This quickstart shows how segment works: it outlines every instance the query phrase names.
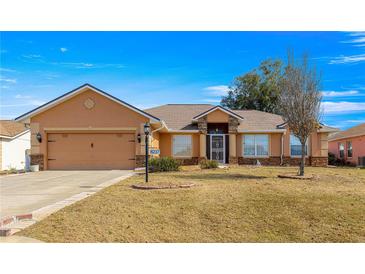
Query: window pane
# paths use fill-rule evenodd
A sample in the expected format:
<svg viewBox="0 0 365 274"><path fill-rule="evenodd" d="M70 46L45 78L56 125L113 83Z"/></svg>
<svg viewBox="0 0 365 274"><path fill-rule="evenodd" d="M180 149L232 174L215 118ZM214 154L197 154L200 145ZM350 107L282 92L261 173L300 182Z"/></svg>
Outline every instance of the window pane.
<svg viewBox="0 0 365 274"><path fill-rule="evenodd" d="M296 136L292 135L290 137L290 141L291 155L294 156L301 156L301 143L299 139ZM305 149L305 155L307 155L308 151L307 153L308 148L308 144L306 142Z"/></svg>
<svg viewBox="0 0 365 274"><path fill-rule="evenodd" d="M344 145L345 144L341 143L339 145L339 150L340 158L344 158L344 151L345 147L344 149Z"/></svg>
<svg viewBox="0 0 365 274"><path fill-rule="evenodd" d="M175 135L177 136L173 136L173 156L180 157L190 157L192 154L192 143L191 136L187 135Z"/></svg>
<svg viewBox="0 0 365 274"><path fill-rule="evenodd" d="M268 135L255 135L256 147L256 155L259 156L264 156L268 155Z"/></svg>
<svg viewBox="0 0 365 274"><path fill-rule="evenodd" d="M352 157L352 142L347 142L347 157Z"/></svg>
<svg viewBox="0 0 365 274"><path fill-rule="evenodd" d="M244 145L243 143L244 151L244 155L250 156L254 156L255 154L255 136L253 135L244 135Z"/></svg>

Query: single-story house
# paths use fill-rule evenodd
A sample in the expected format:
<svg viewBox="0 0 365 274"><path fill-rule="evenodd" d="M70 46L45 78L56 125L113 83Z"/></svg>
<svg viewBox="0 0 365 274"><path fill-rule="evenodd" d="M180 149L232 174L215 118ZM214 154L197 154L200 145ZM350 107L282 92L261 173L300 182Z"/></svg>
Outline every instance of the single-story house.
<svg viewBox="0 0 365 274"><path fill-rule="evenodd" d="M30 129L26 127L23 123L16 122L11 120L0 120L0 164L1 170L18 169L16 170L27 169L29 162L27 154L30 148Z"/></svg>
<svg viewBox="0 0 365 274"><path fill-rule="evenodd" d="M337 159L342 159L356 165L360 165L360 158L365 157L365 123L363 123L348 129L348 130L338 132L330 135L329 138L329 152L333 153ZM361 164L365 166L365 162Z"/></svg>
<svg viewBox="0 0 365 274"><path fill-rule="evenodd" d="M254 110L231 110L223 107L206 104L169 104L144 110L139 109L89 84L85 84L17 118L16 121L23 122L31 128L31 164L39 164L40 168L45 170L64 169L132 169L144 165L145 154L144 135L144 124L149 123L151 127L150 147L160 152L159 157L171 156L186 164L196 164L203 159L214 159L222 163L239 164L254 164L258 161L264 165L298 164L300 160L300 144L296 138L290 134L290 130L283 120L281 116ZM314 166L326 166L328 161L328 134L335 129L323 125L311 135L307 145L307 164Z"/></svg>

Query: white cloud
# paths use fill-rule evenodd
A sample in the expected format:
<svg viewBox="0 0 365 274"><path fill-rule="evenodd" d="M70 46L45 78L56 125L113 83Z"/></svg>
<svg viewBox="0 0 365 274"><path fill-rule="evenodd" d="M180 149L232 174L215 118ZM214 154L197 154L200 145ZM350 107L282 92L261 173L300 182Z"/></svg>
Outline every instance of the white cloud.
<svg viewBox="0 0 365 274"><path fill-rule="evenodd" d="M365 61L365 54L357 54L359 55L354 55L346 56L342 55L342 56L335 57L331 60L330 60L329 64L341 64L352 63L356 63L360 62Z"/></svg>
<svg viewBox="0 0 365 274"><path fill-rule="evenodd" d="M52 65L57 66L62 66L70 68L79 69L87 69L112 68L125 68L125 65L117 63L99 63L77 62L61 62L49 61L45 59L40 55L36 54L30 54L26 55L22 55L23 59L23 62L39 63Z"/></svg>
<svg viewBox="0 0 365 274"><path fill-rule="evenodd" d="M347 123L356 123L354 124L360 123L358 124L363 123L365 123L365 119L360 119L356 120L346 120Z"/></svg>
<svg viewBox="0 0 365 274"><path fill-rule="evenodd" d="M360 93L356 90L351 90L347 91L322 91L322 95L326 97L333 97L348 96L352 96L357 95Z"/></svg>
<svg viewBox="0 0 365 274"><path fill-rule="evenodd" d="M352 32L347 35L351 37L351 39L343 41L340 42L344 43L348 43L353 45L351 46L364 46L365 40L365 32Z"/></svg>
<svg viewBox="0 0 365 274"><path fill-rule="evenodd" d="M16 83L16 79L4 78L0 78L1 83L2 82L11 83Z"/></svg>
<svg viewBox="0 0 365 274"><path fill-rule="evenodd" d="M363 31L359 31L355 32L351 32L350 31L349 36L356 36L354 37L359 36L365 36L365 32Z"/></svg>
<svg viewBox="0 0 365 274"><path fill-rule="evenodd" d="M6 89L11 88L9 86L5 85L1 85L0 88L2 89Z"/></svg>
<svg viewBox="0 0 365 274"><path fill-rule="evenodd" d="M209 94L213 96L223 96L227 95L228 91L229 91L229 87L225 85L219 85L215 86L210 86L203 89L210 91Z"/></svg>
<svg viewBox="0 0 365 274"><path fill-rule="evenodd" d="M63 54L65 52L68 51L68 49L64 47L61 47L60 50Z"/></svg>
<svg viewBox="0 0 365 274"><path fill-rule="evenodd" d="M0 68L0 71L5 72L15 72L15 70L11 69L4 68Z"/></svg>
<svg viewBox="0 0 365 274"><path fill-rule="evenodd" d="M365 103L351 102L341 101L343 102L322 102L321 106L324 112L325 113L329 114L338 113L343 113L361 111L365 111Z"/></svg>
<svg viewBox="0 0 365 274"><path fill-rule="evenodd" d="M13 107L30 106L39 106L44 104L45 102L46 101L36 100L30 100L29 102L17 104L5 104L0 106L3 107Z"/></svg>
<svg viewBox="0 0 365 274"><path fill-rule="evenodd" d="M363 37L361 37L349 40L343 41L341 42L345 43L364 43L365 41L365 36Z"/></svg>
<svg viewBox="0 0 365 274"><path fill-rule="evenodd" d="M14 98L19 99L29 99L32 97L28 95L24 95L18 94L14 96L16 97Z"/></svg>
<svg viewBox="0 0 365 274"><path fill-rule="evenodd" d="M29 59L38 59L42 57L41 55L35 54L23 54L22 57Z"/></svg>
<svg viewBox="0 0 365 274"><path fill-rule="evenodd" d="M36 106L38 106L42 105L46 103L46 101L40 100L30 100L29 104Z"/></svg>

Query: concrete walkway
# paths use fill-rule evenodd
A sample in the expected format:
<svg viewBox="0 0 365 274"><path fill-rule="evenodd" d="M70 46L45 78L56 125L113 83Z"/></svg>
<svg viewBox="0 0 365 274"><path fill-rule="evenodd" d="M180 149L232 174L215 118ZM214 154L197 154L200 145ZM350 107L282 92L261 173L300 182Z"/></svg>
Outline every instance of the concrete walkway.
<svg viewBox="0 0 365 274"><path fill-rule="evenodd" d="M0 218L7 216L30 213L40 209L46 208L57 203L59 208L65 207L68 203L63 201L72 197L75 202L75 196L79 198L85 198L84 192L94 192L104 187L117 182L132 175L133 171L111 170L109 171L45 171L32 173L28 173L15 176L8 176L0 177Z"/></svg>

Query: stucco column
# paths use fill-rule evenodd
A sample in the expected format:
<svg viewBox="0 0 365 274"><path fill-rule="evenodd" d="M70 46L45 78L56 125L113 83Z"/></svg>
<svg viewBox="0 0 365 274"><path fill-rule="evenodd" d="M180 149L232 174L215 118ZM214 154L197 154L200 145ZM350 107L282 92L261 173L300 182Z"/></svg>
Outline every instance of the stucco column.
<svg viewBox="0 0 365 274"><path fill-rule="evenodd" d="M200 140L199 145L200 143L199 147L200 147L199 149L200 153L199 151L199 156L202 158L206 158L206 135L204 134L200 134Z"/></svg>
<svg viewBox="0 0 365 274"><path fill-rule="evenodd" d="M232 164L236 164L238 163L237 152L236 144L237 144L236 138L236 134L229 134L229 163Z"/></svg>

